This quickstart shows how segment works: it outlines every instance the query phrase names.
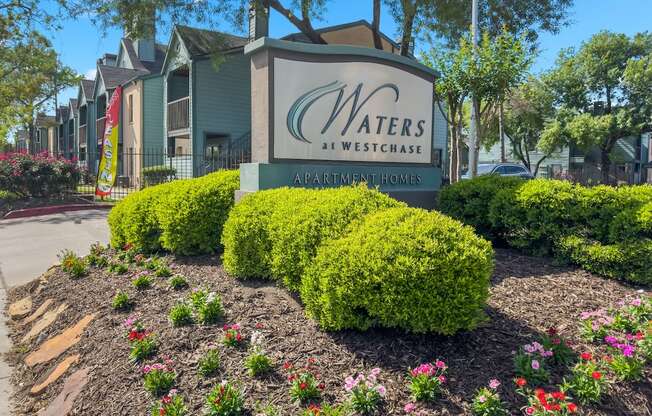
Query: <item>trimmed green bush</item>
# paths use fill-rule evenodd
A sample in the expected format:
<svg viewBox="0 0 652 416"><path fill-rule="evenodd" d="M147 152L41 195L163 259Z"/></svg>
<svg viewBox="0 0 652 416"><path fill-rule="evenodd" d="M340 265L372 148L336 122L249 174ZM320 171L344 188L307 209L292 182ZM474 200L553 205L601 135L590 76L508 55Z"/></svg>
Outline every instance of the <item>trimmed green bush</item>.
<svg viewBox="0 0 652 416"><path fill-rule="evenodd" d="M111 233L111 246L121 248L126 244L130 244L139 251L148 252L154 252L160 248L160 237L161 231L155 214L157 205L174 189L172 183L167 183L141 190L130 194L112 208L107 219Z"/></svg>
<svg viewBox="0 0 652 416"><path fill-rule="evenodd" d="M493 268L493 251L490 243L476 235L471 228L441 214L418 209L401 207L384 210L367 216L350 226L349 232L339 238L323 242L312 264L308 266L302 279L301 298L309 315L318 321L324 329L335 330L350 328L364 330L372 326L401 328L415 333L434 332L449 334L473 328L484 319L483 311Z"/></svg>
<svg viewBox="0 0 652 416"><path fill-rule="evenodd" d="M301 188L280 188L276 189L256 192L245 197L232 209L224 226L222 241L224 247L223 264L226 271L232 275L242 278L256 277L267 278L272 278L271 267L271 257L272 243L268 234L269 225L279 203L284 200L288 206L300 207L301 203L312 191Z"/></svg>
<svg viewBox="0 0 652 416"><path fill-rule="evenodd" d="M339 237L351 222L364 216L385 208L406 206L378 191L369 189L363 184L357 186L314 190L307 194L298 207L289 199L279 200L268 231L272 243L271 264L272 275L283 280L284 286L293 291L299 291L303 271L312 261L321 242Z"/></svg>
<svg viewBox="0 0 652 416"><path fill-rule="evenodd" d="M609 231L609 242L617 242L625 240L636 240L642 237L652 238L652 202L648 202L637 207L624 210L617 215L613 219L610 224Z"/></svg>
<svg viewBox="0 0 652 416"><path fill-rule="evenodd" d="M161 246L165 249L178 254L189 255L207 253L211 253L219 248L223 225L234 202L234 193L239 187L239 171L220 171L196 179L184 181L175 181L165 185L169 187L169 191L164 198L160 199L156 207L156 219L161 231L160 240Z"/></svg>
<svg viewBox="0 0 652 416"><path fill-rule="evenodd" d="M488 238L498 238L499 231L493 227L488 215L491 200L498 191L507 189L511 190L524 183L523 179L515 177L504 177L496 175L483 175L469 180L463 180L442 189L438 200L438 210L445 214L461 221L467 225L473 226L477 233Z"/></svg>
<svg viewBox="0 0 652 416"><path fill-rule="evenodd" d="M489 217L493 227L502 231L504 239L512 246L536 255L546 255L551 253L555 241L575 228L577 224L573 215L574 209L579 204L580 194L580 187L566 181L542 179L536 179L525 182L516 188L505 189L498 192L490 203Z"/></svg>
<svg viewBox="0 0 652 416"><path fill-rule="evenodd" d="M581 229L583 235L587 235L599 241L608 242L618 242L626 235L631 237L632 232L636 233L636 211L642 205L652 200L652 186L646 185L616 187L601 185L589 188L579 187L580 202L575 208L573 215ZM625 228L624 234L619 233L619 227ZM619 224L613 224L617 216L622 217L615 222Z"/></svg>
<svg viewBox="0 0 652 416"><path fill-rule="evenodd" d="M155 166L147 167L142 169L143 183L146 187L155 185L170 181L175 178L176 174L176 169L173 167L164 165Z"/></svg>
<svg viewBox="0 0 652 416"><path fill-rule="evenodd" d="M282 280L289 289L298 291L303 270L312 260L321 241L339 236L350 222L367 214L385 208L405 205L377 191L368 189L364 184L359 186L324 189L308 189L286 188L258 192L243 199L232 211L225 225L223 243L225 248L224 265L228 272L239 277L264 277Z"/></svg>
<svg viewBox="0 0 652 416"><path fill-rule="evenodd" d="M579 265L584 269L610 278L623 279L644 284L652 284L652 243L651 239L643 239L639 241L627 241L623 243L606 245L577 236L568 236L560 239L556 247L557 255L565 260Z"/></svg>

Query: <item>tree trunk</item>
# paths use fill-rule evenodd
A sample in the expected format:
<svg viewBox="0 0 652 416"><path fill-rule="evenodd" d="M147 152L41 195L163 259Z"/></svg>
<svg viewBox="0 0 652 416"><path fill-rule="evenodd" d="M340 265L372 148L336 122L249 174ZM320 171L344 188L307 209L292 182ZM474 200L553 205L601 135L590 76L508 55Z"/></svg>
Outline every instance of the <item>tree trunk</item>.
<svg viewBox="0 0 652 416"><path fill-rule="evenodd" d="M373 0L373 13L372 30L374 43L374 47L382 51L383 47L380 35L380 31L379 27L380 25L380 21L381 7L380 0Z"/></svg>
<svg viewBox="0 0 652 416"><path fill-rule="evenodd" d="M601 180L603 184L610 184L611 180L609 174L611 162L609 157L611 152L610 148L602 147L600 148L601 156L600 166L601 172Z"/></svg>
<svg viewBox="0 0 652 416"><path fill-rule="evenodd" d="M402 0L403 17L402 34L400 48L400 56L409 56L411 47L413 25L417 7L416 0L413 5L412 0Z"/></svg>
<svg viewBox="0 0 652 416"><path fill-rule="evenodd" d="M457 129L454 123L450 125L450 132L451 136L450 143L450 149L449 172L449 179L451 184L458 182L458 165L459 167L458 158L458 134Z"/></svg>
<svg viewBox="0 0 652 416"><path fill-rule="evenodd" d="M500 159L503 164L507 161L506 158L505 140L504 131L504 106L501 100L499 107L499 132L501 152Z"/></svg>
<svg viewBox="0 0 652 416"><path fill-rule="evenodd" d="M480 108L479 101L473 96L472 103L475 109L475 113L477 116L475 122L473 126L475 133L475 142L470 144L469 148L469 152L473 152L473 158L469 157L469 171L471 174L470 176L473 178L477 176L478 161L481 139L481 123ZM475 163L471 163L472 160Z"/></svg>
<svg viewBox="0 0 652 416"><path fill-rule="evenodd" d="M320 34L315 31L306 15L305 15L303 19L300 19L288 9L283 6L278 0L265 0L264 5L272 8L287 19L304 34L309 38L312 43L319 44L327 44L327 42L322 38Z"/></svg>

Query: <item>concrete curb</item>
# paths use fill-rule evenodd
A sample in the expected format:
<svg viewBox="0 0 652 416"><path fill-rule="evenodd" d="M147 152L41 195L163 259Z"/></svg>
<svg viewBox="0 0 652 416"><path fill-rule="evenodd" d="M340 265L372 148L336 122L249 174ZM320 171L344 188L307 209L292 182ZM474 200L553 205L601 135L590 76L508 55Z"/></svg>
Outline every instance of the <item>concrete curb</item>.
<svg viewBox="0 0 652 416"><path fill-rule="evenodd" d="M13 219L30 217L48 215L71 211L99 209L110 209L114 206L111 204L99 204L89 203L87 204L80 204L58 205L54 206L38 207L15 210L9 212L1 219Z"/></svg>

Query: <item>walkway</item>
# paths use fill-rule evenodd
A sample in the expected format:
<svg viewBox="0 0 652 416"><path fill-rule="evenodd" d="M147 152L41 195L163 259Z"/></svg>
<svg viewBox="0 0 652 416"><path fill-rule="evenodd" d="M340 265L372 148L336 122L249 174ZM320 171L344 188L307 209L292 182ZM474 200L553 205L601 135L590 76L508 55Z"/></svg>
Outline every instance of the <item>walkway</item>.
<svg viewBox="0 0 652 416"><path fill-rule="evenodd" d="M8 288L26 283L36 278L46 271L51 265L58 262L57 255L64 249L70 249L81 255L87 254L91 243L98 241L105 245L108 241L108 227L106 222L107 210L87 210L36 217L8 220L0 220L0 311L5 309L6 292ZM9 381L11 370L4 361L0 360L0 416L10 415L8 407L10 386ZM8 352L10 347L4 315L0 320L0 354Z"/></svg>

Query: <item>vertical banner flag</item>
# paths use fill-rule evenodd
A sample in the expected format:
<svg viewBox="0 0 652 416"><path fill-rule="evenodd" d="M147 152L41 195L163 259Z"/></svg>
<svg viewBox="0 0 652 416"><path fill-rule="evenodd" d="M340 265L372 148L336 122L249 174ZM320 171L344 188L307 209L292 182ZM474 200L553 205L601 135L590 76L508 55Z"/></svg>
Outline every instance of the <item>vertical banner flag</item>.
<svg viewBox="0 0 652 416"><path fill-rule="evenodd" d="M117 175L119 122L122 91L122 87L118 86L112 95L106 113L105 128L101 151L101 157L98 169L97 181L95 195L103 197L110 195Z"/></svg>

